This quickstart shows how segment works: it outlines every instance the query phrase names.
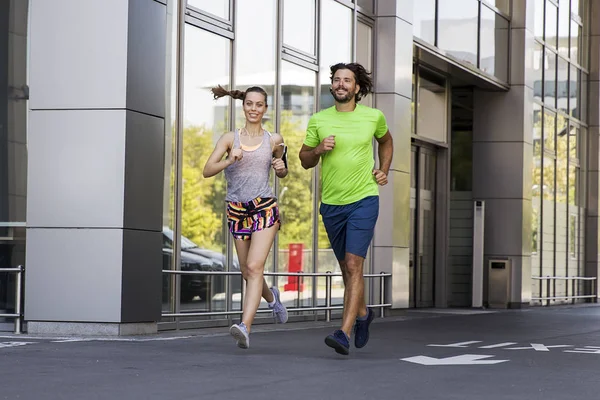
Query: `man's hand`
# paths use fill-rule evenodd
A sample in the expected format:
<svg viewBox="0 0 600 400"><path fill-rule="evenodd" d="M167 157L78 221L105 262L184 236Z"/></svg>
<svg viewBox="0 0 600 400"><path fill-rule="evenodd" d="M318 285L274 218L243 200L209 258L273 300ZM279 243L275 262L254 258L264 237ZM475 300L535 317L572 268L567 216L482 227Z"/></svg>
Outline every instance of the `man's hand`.
<svg viewBox="0 0 600 400"><path fill-rule="evenodd" d="M387 184L388 183L387 174L386 175L383 171L376 169L373 170L373 175L378 185L383 186Z"/></svg>
<svg viewBox="0 0 600 400"><path fill-rule="evenodd" d="M272 162L272 166L276 173L276 174L280 175L281 174L286 170L284 161L282 159L278 158L273 158Z"/></svg>
<svg viewBox="0 0 600 400"><path fill-rule="evenodd" d="M315 148L315 152L317 155L321 155L326 153L332 150L335 146L335 135L331 135L327 137Z"/></svg>

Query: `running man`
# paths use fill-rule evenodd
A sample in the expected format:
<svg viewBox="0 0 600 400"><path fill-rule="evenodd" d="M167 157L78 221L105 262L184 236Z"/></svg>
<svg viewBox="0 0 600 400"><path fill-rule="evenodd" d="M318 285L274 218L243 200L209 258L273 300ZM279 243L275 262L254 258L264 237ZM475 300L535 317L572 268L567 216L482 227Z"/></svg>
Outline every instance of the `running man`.
<svg viewBox="0 0 600 400"><path fill-rule="evenodd" d="M302 165L305 169L314 168L322 159L322 194L320 210L328 237L341 269L345 288L342 327L326 337L325 343L339 354L349 355L350 335L354 333L355 348L362 348L367 344L369 337L369 326L374 318L374 312L366 307L364 291L363 265L373 234L379 211L379 185L386 185L393 154L393 141L384 115L380 110L357 104L363 97L372 92L373 84L372 78L362 65L355 63L339 63L331 67L331 92L336 104L313 115L309 121L305 140L299 155ZM378 141L379 169L374 169L373 146L373 137Z"/></svg>

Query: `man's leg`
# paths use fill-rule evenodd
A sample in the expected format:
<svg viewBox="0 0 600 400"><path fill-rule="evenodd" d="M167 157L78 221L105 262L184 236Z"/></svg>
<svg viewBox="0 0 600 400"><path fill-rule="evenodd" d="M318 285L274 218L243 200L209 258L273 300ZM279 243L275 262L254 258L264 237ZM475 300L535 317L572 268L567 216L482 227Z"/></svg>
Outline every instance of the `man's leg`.
<svg viewBox="0 0 600 400"><path fill-rule="evenodd" d="M360 256L350 253L346 253L343 272L345 276L344 283L345 283L344 304L343 319L341 328L348 337L351 337L352 328L356 320L357 316L362 317L366 315L366 306L364 298L364 281L363 272L364 258Z"/></svg>

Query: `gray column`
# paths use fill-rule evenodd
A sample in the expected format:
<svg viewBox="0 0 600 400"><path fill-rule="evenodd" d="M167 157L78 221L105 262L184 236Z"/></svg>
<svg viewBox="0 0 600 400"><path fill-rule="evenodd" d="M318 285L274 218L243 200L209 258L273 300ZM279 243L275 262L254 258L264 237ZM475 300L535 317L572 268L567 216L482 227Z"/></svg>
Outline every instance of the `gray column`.
<svg viewBox="0 0 600 400"><path fill-rule="evenodd" d="M590 58L589 97L588 101L589 107L589 124L587 140L587 158L586 162L587 168L587 209L585 223L585 275L589 277L599 277L599 272L600 250L598 245L599 225L599 181L600 177L599 156L600 112L600 6L598 2L591 1L590 35Z"/></svg>
<svg viewBox="0 0 600 400"><path fill-rule="evenodd" d="M473 166L473 199L485 200L485 239L484 248L486 264L490 257L508 257L512 262L510 307L518 307L531 301L531 189L533 106L533 79L531 71L533 56L533 10L526 7L534 5L532 1L512 1L513 14L511 37L510 92L488 92L474 90Z"/></svg>
<svg viewBox="0 0 600 400"><path fill-rule="evenodd" d="M394 139L394 158L388 179L390 183L380 189L380 216L377 224L373 246L375 272L385 271L393 273L391 292L386 301L391 301L393 308L407 308L409 304L409 252L410 214L411 106L413 35L412 24L413 0L377 0L376 62L374 74L376 85L375 104L386 116L390 131Z"/></svg>
<svg viewBox="0 0 600 400"><path fill-rule="evenodd" d="M162 238L161 233L163 183L166 33L166 5L152 0L31 0L30 83L31 88L28 145L29 154L28 171L26 275L25 317L29 333L123 334L155 332L161 309Z"/></svg>

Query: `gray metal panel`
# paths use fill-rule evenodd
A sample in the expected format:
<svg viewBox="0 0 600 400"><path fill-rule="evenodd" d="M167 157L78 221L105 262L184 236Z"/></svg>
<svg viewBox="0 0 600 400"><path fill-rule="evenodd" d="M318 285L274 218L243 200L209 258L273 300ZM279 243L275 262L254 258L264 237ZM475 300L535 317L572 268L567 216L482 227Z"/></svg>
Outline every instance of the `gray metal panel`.
<svg viewBox="0 0 600 400"><path fill-rule="evenodd" d="M123 226L130 229L136 229L162 231L163 197L164 180L162 180L164 163L164 120L159 118L131 111L126 111L126 125L125 174L124 207L124 215Z"/></svg>
<svg viewBox="0 0 600 400"><path fill-rule="evenodd" d="M379 0L377 4L377 12L379 16L391 16L398 17L411 24L412 24L413 20L413 5L414 1L422 1L420 0Z"/></svg>
<svg viewBox="0 0 600 400"><path fill-rule="evenodd" d="M119 322L121 310L121 281L122 229L45 229L27 228L26 269L25 277L26 287L25 316L26 320L43 321L97 322Z"/></svg>
<svg viewBox="0 0 600 400"><path fill-rule="evenodd" d="M478 89L474 89L474 99L473 142L523 142L532 143L532 130L524 131L527 126L533 127L533 122L529 126L527 119L532 119L533 90L526 86L513 86L509 92L486 92Z"/></svg>
<svg viewBox="0 0 600 400"><path fill-rule="evenodd" d="M110 227L119 228L123 226L123 194L125 159L125 110L66 110L64 111L34 111L30 112L27 217L28 227Z"/></svg>
<svg viewBox="0 0 600 400"><path fill-rule="evenodd" d="M166 53L166 25L167 9L165 5L153 1L143 0L129 0L128 44L127 55L127 108L133 110L161 117L165 117Z"/></svg>
<svg viewBox="0 0 600 400"><path fill-rule="evenodd" d="M391 93L376 93L376 106L383 112L386 118L390 132L394 140L394 155L391 168L394 170L410 173L411 151L410 141L411 111L412 110L410 98Z"/></svg>
<svg viewBox="0 0 600 400"><path fill-rule="evenodd" d="M486 255L504 255L509 256L522 254L523 248L522 240L523 234L523 209L525 201L529 205L528 201L520 199L487 199L486 204L485 227L485 251Z"/></svg>
<svg viewBox="0 0 600 400"><path fill-rule="evenodd" d="M377 93L394 93L399 94L408 98L412 98L412 86L413 32L412 25L396 17L381 17L377 19L376 32L378 42L376 56L377 73L374 76Z"/></svg>
<svg viewBox="0 0 600 400"><path fill-rule="evenodd" d="M123 260L121 306L121 323L136 322L152 322L160 320L162 297L162 232L141 231L125 229L123 233Z"/></svg>
<svg viewBox="0 0 600 400"><path fill-rule="evenodd" d="M31 93L29 105L31 109L82 108L124 108L126 96L127 30L128 5L126 1L120 0L86 1L74 0L30 0L30 48L29 73ZM164 85L164 77L160 84Z"/></svg>
<svg viewBox="0 0 600 400"><path fill-rule="evenodd" d="M498 142L475 142L473 145L473 184L475 197L483 199L494 198L523 198L524 152L524 142L510 142L506 143ZM529 146L528 151L532 151Z"/></svg>

